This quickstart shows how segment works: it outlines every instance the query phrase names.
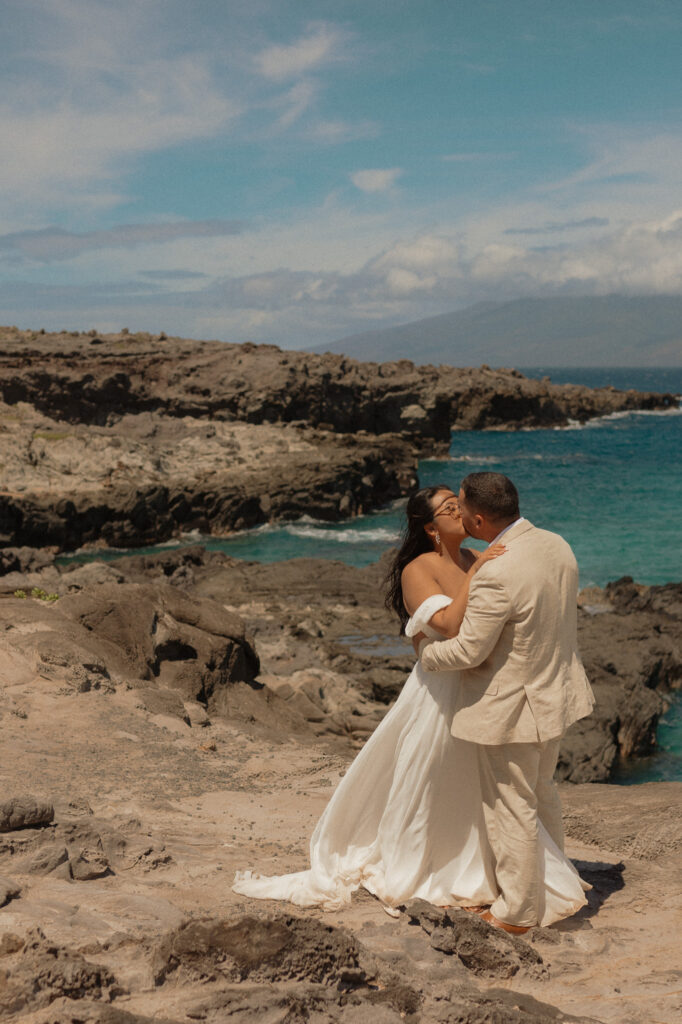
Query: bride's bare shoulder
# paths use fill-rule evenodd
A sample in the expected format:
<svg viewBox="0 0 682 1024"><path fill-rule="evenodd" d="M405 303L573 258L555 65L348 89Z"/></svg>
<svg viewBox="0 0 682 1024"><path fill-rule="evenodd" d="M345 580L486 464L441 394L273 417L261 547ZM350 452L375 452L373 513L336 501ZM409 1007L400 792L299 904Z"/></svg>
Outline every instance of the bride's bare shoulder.
<svg viewBox="0 0 682 1024"><path fill-rule="evenodd" d="M434 552L427 552L419 555L408 563L402 571L401 578L403 581L416 579L426 577L434 578L438 562L438 555Z"/></svg>
<svg viewBox="0 0 682 1024"><path fill-rule="evenodd" d="M410 615L430 596L442 589L438 583L436 569L438 556L434 553L427 552L418 556L406 565L401 574L401 586L404 606Z"/></svg>

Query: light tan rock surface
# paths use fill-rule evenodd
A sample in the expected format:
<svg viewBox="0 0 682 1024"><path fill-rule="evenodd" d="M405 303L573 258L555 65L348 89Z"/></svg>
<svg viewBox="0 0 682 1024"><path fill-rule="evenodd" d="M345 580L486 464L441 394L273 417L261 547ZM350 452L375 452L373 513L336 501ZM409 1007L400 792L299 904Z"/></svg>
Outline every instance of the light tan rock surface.
<svg viewBox="0 0 682 1024"><path fill-rule="evenodd" d="M230 891L235 869L277 873L306 867L309 834L364 735L342 726L352 716L342 650L372 644L380 614L364 607L357 577L339 572L327 584L329 605L309 600L300 566L290 585L291 627L282 621L265 581L259 593L250 569L232 577L232 606L222 631L246 651L249 643L236 615L249 617L272 688L237 675L214 683L214 698L198 704L164 683L163 664L144 615L117 618L109 580L81 588L49 607L40 601L0 599L0 784L4 793L27 806L53 805L54 819L0 833L0 865L7 901L0 909L0 1012L9 1021L133 1024L141 1018L173 1021L354 1023L548 1024L552 1021L600 1021L612 1024L673 1024L682 1011L678 949L682 909L682 784L562 786L570 854L593 887L587 907L573 919L507 944L477 919L440 917L437 908L411 907L395 921L367 893L358 893L349 909L331 914L245 900ZM188 629L201 632L196 654L220 643L220 623L210 620L227 576L213 573L199 579L194 625L185 621L190 590L179 590L173 617L177 635L158 635L161 653L187 655ZM341 629L352 630L352 641L338 645L337 664L313 664L332 605ZM323 719L339 715L339 733L317 732L314 713L277 692L288 684L303 699L324 691ZM158 589L160 620L167 583L149 580L165 566L151 559L143 582L119 584L119 593L143 602ZM402 668L377 673L375 687L394 688ZM87 639L94 652L87 664L73 659ZM36 656L38 639L43 653L70 654L63 659ZM106 643L115 647L118 662L108 660ZM115 613L101 617L107 599ZM397 654L396 667L410 657Z"/></svg>
<svg viewBox="0 0 682 1024"><path fill-rule="evenodd" d="M348 517L398 497L416 487L416 456L412 443L396 435L383 435L380 441L368 435L335 435L329 431L288 424L253 424L142 412L113 418L110 423L74 423L49 417L23 402L8 405L0 402L0 440L3 452L0 491L0 541L5 545L53 546L70 551L90 542L122 547L152 544L195 530L219 535L275 520L294 519L306 514L329 520Z"/></svg>

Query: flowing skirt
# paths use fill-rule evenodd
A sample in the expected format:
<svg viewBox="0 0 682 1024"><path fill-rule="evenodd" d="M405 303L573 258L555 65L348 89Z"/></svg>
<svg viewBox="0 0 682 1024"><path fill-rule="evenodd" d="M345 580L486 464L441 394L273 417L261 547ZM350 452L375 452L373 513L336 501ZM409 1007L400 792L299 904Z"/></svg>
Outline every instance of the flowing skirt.
<svg viewBox="0 0 682 1024"><path fill-rule="evenodd" d="M339 784L311 837L309 870L273 877L259 876L250 871L236 872L234 892L259 899L286 900L299 906L318 906L331 911L350 903L351 893L361 886L378 897L389 911L415 896L440 906L491 904L497 897L493 859L485 831L475 746L450 734L457 680L455 672L427 673L417 662L398 700L366 743ZM538 869L542 881L539 920L543 926L575 913L586 901L582 882L570 861L563 855L540 823Z"/></svg>

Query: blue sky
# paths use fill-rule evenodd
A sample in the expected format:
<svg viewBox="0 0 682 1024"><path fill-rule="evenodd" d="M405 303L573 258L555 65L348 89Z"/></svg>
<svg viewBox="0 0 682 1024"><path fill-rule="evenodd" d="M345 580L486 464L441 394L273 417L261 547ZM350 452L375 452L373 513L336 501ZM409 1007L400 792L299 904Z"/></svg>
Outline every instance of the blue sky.
<svg viewBox="0 0 682 1024"><path fill-rule="evenodd" d="M314 346L353 333L454 310L482 300L547 294L678 293L682 290L681 99L682 5L676 0L398 0L5 0L0 8L0 139L0 321L28 328L161 331L195 337L272 342L287 347Z"/></svg>

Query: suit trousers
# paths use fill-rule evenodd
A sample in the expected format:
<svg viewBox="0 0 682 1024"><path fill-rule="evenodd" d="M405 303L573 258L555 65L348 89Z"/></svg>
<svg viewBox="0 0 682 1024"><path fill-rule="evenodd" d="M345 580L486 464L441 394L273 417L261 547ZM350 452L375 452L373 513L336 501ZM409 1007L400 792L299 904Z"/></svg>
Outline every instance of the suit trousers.
<svg viewBox="0 0 682 1024"><path fill-rule="evenodd" d="M538 907L540 876L538 837L538 818L562 853L564 839L560 798L553 778L559 751L560 737L544 742L477 745L485 821L490 844L496 861L495 871L499 894L491 908L492 914L501 921L520 926L533 926L539 922Z"/></svg>

